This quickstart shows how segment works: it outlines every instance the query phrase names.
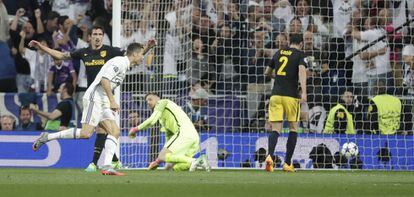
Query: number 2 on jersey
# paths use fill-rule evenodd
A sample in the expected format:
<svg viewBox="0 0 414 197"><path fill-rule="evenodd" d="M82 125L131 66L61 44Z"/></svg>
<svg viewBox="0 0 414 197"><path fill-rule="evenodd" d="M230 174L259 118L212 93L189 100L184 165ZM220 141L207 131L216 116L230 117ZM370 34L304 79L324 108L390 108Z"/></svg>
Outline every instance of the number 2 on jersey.
<svg viewBox="0 0 414 197"><path fill-rule="evenodd" d="M283 71L286 66L288 62L288 58L285 56L283 56L279 58L279 62L283 63L282 64L278 70L277 73L277 75L284 76L286 76L286 72L284 71Z"/></svg>

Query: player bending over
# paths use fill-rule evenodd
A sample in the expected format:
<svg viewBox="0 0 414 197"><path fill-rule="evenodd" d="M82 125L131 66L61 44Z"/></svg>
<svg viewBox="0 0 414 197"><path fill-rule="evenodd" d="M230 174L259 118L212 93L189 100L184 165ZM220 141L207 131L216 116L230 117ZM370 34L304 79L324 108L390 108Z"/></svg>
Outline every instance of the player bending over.
<svg viewBox="0 0 414 197"><path fill-rule="evenodd" d="M165 131L166 142L155 161L151 162L148 168L150 170L155 170L161 162L167 162L166 167L167 171L172 168L175 171L183 171L187 170L191 171L195 171L197 167L201 167L210 172L210 167L204 154L197 159L193 158L200 148L199 141L199 136L192 122L184 111L174 102L168 99L161 99L157 93L149 93L144 97L148 105L153 111L150 117L138 126L130 129L129 134L130 138L135 138L137 132L148 128L154 125L158 120L162 128L161 131Z"/></svg>
<svg viewBox="0 0 414 197"><path fill-rule="evenodd" d="M135 43L130 44L127 49L126 56L121 56L115 57L110 60L104 65L91 85L87 89L83 98L83 102L84 108L81 121L82 125L81 129L77 128L73 128L54 133L43 132L38 139L34 142L33 147L34 151L38 150L41 146L49 141L59 139L87 139L93 134L94 128L98 126L104 129L108 135L105 144L105 149L104 167L101 173L105 175L124 175L112 169L111 162L117 146L120 133L120 130L115 121L115 112L119 112L119 106L115 101L112 91L121 84L125 77L127 70L139 64L142 60L146 52L156 44L155 40L150 40L145 49L141 44Z"/></svg>

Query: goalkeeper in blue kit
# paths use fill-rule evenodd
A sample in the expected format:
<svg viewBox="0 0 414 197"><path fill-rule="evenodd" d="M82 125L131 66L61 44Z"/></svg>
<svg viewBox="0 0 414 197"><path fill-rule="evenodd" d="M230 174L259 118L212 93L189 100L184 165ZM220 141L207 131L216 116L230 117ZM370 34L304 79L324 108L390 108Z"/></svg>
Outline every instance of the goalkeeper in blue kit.
<svg viewBox="0 0 414 197"><path fill-rule="evenodd" d="M166 162L166 169L168 170L172 169L175 171L194 171L199 167L203 168L207 171L210 171L210 167L204 154L195 160L194 156L200 149L199 135L190 119L180 106L168 99L161 99L157 93L149 93L144 97L148 105L153 111L150 117L142 123L136 127L131 128L128 135L132 138L135 138L138 131L144 130L154 125L158 120L162 128L161 131L165 132L166 143L155 161L151 162L148 168L150 170L155 170L161 162Z"/></svg>

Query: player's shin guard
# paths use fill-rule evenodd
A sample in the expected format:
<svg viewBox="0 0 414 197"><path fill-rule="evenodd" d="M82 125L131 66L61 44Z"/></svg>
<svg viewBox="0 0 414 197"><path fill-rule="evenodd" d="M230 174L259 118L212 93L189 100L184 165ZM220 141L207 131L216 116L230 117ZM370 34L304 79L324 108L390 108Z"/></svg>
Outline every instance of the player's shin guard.
<svg viewBox="0 0 414 197"><path fill-rule="evenodd" d="M272 131L269 133L268 140L268 155L269 155L273 158L274 153L276 145L278 140L279 134L277 131Z"/></svg>
<svg viewBox="0 0 414 197"><path fill-rule="evenodd" d="M295 148L297 140L297 133L295 132L290 131L289 134L286 146L286 152L285 163L289 165L291 165L291 161Z"/></svg>
<svg viewBox="0 0 414 197"><path fill-rule="evenodd" d="M94 148L93 161L92 161L96 166L97 164L103 149L105 145L106 138L106 134L97 133Z"/></svg>
<svg viewBox="0 0 414 197"><path fill-rule="evenodd" d="M191 164L189 163L176 163L173 167L173 171L179 172L180 171L188 171L190 167Z"/></svg>
<svg viewBox="0 0 414 197"><path fill-rule="evenodd" d="M171 163L186 163L190 164L191 162L195 160L194 158L183 155L175 155L171 153L167 153L166 156L166 162Z"/></svg>
<svg viewBox="0 0 414 197"><path fill-rule="evenodd" d="M114 155L118 144L118 140L115 136L109 135L108 134L105 143L105 153L104 162L104 166L110 166L112 161L113 155Z"/></svg>
<svg viewBox="0 0 414 197"><path fill-rule="evenodd" d="M54 133L50 133L48 136L48 141L58 139L79 139L80 137L81 129L77 128L71 128L69 129L63 130L59 132Z"/></svg>

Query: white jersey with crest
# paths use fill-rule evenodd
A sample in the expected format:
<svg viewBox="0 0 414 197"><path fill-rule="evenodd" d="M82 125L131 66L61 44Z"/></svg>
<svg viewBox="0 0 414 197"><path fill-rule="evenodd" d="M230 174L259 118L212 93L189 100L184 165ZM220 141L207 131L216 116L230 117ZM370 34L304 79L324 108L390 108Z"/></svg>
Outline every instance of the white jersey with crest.
<svg viewBox="0 0 414 197"><path fill-rule="evenodd" d="M126 73L130 66L130 62L127 56L119 56L113 58L106 62L99 72L92 84L88 88L85 93L83 99L86 99L90 101L105 102L109 103L109 99L101 83L102 78L105 78L109 80L112 91L122 83L126 75Z"/></svg>

